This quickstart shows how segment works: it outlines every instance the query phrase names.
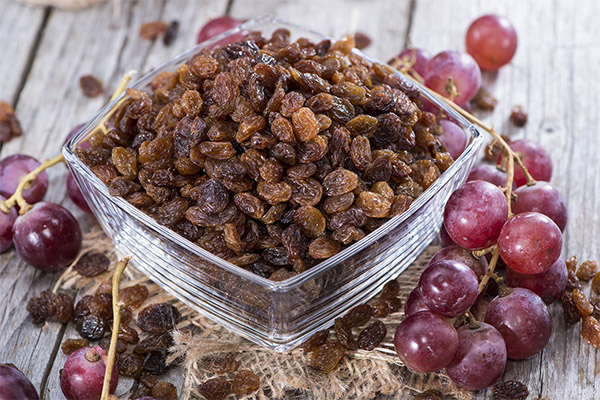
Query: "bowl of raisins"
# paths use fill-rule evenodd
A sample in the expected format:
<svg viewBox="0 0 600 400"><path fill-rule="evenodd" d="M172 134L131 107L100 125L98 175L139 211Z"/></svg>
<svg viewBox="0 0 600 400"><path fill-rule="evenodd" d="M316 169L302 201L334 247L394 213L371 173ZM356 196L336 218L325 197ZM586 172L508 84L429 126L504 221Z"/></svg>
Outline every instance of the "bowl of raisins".
<svg viewBox="0 0 600 400"><path fill-rule="evenodd" d="M456 112L439 102L427 89L406 79L398 72L357 50L350 36L337 41L293 24L263 16L196 46L142 77L114 101L109 104L63 147L63 155L93 213L120 253L133 255L132 263L164 288L201 313L251 341L282 352L294 348L355 305L363 303L379 292L383 284L401 274L435 237L441 225L444 205L453 190L464 182L483 140L479 132ZM439 117L422 109L425 101L428 109L437 108L468 134L468 147L454 161L439 138Z"/></svg>

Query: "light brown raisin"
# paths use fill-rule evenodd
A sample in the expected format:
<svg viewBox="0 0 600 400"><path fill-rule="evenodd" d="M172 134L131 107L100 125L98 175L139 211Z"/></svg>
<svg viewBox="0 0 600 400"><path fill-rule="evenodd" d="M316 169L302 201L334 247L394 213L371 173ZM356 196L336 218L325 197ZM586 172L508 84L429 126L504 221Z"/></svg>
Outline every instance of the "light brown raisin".
<svg viewBox="0 0 600 400"><path fill-rule="evenodd" d="M337 366L345 354L345 347L338 341L331 341L320 346L312 352L310 362L311 367L312 367L319 372L326 373L333 371Z"/></svg>
<svg viewBox="0 0 600 400"><path fill-rule="evenodd" d="M301 347L307 354L315 350L324 343L326 342L329 335L329 330L322 330L324 331L319 331L314 334L303 343Z"/></svg>
<svg viewBox="0 0 600 400"><path fill-rule="evenodd" d="M591 315L594 310L592 305L587 299L584 293L579 289L573 289L571 296L577 310L580 316L580 317L584 318Z"/></svg>
<svg viewBox="0 0 600 400"><path fill-rule="evenodd" d="M104 93L104 89L102 81L96 77L92 75L85 75L80 78L79 83L83 93L87 97L93 98L100 95Z"/></svg>
<svg viewBox="0 0 600 400"><path fill-rule="evenodd" d="M166 31L168 27L166 23L162 21L151 21L143 24L140 28L140 37L145 40L153 40L158 36Z"/></svg>
<svg viewBox="0 0 600 400"><path fill-rule="evenodd" d="M577 270L577 278L582 281L588 281L594 277L598 270L598 266L597 262L592 260L588 260L580 264Z"/></svg>
<svg viewBox="0 0 600 400"><path fill-rule="evenodd" d="M247 395L257 391L260 387L260 377L248 370L240 370L235 376L232 383L232 389L233 393L240 395Z"/></svg>
<svg viewBox="0 0 600 400"><path fill-rule="evenodd" d="M352 328L360 326L366 324L370 319L373 315L373 310L370 305L366 304L362 304L355 307L348 311L343 317L348 326Z"/></svg>
<svg viewBox="0 0 600 400"><path fill-rule="evenodd" d="M329 235L324 235L319 237L318 237L310 243L309 248L309 255L316 259L324 259L329 258L339 252L340 248L340 243L336 241Z"/></svg>
<svg viewBox="0 0 600 400"><path fill-rule="evenodd" d="M309 141L317 136L319 132L319 125L315 115L310 109L306 107L302 107L296 111L292 115L292 123L295 136L298 141L303 142Z"/></svg>
<svg viewBox="0 0 600 400"><path fill-rule="evenodd" d="M88 347L89 345L89 340L85 339L66 339L61 345L62 350L65 355L69 355L73 353L75 351L81 348Z"/></svg>

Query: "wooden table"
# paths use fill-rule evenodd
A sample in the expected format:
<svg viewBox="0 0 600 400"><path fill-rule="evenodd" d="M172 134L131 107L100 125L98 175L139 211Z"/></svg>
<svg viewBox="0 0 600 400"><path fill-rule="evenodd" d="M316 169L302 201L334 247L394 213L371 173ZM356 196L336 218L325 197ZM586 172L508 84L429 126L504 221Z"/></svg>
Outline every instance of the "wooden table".
<svg viewBox="0 0 600 400"><path fill-rule="evenodd" d="M102 79L110 93L123 73L132 68L145 72L193 45L197 31L207 19L225 13L242 18L272 14L338 38L354 25L374 38L367 52L385 61L397 53L408 43L429 49L432 53L449 48L464 49L464 34L470 22L481 14L495 12L509 16L519 33L519 47L513 62L496 74L484 74L484 85L501 100L495 110L485 118L506 133L542 142L554 161L553 182L561 191L569 206L570 220L565 236L564 255L576 254L582 259L600 257L600 170L597 166L600 87L597 70L600 62L600 3L594 0L560 1L509 0L489 2L468 0L330 0L231 0L117 1L117 9L109 2L79 11L67 11L51 7L33 8L8 0L0 0L0 99L14 104L25 134L2 147L0 156L24 152L43 160L57 154L67 132L75 125L92 117L107 98L85 99L78 85L78 77L90 73ZM0 361L14 363L26 373L45 399L62 399L57 376L65 358L58 348L63 338L75 336L73 330L52 322L44 331L33 325L25 310L27 300L53 284L59 275L39 272L20 261L12 250L0 257ZM560 304L551 307L554 326L553 338L543 352L524 361L509 362L503 380L517 379L526 383L533 399L539 396L554 399L594 399L600 385L597 352L581 339L578 327L566 328ZM165 47L161 41L150 42L139 39L138 30L142 23L156 19L180 21L180 33L173 46ZM50 170L50 188L45 199L63 204L75 212L87 229L94 223L77 210L64 191L65 167ZM529 112L529 123L520 130L507 123L511 107L521 103ZM169 379L181 383L181 371L175 371ZM479 399L492 398L489 390L476 394Z"/></svg>

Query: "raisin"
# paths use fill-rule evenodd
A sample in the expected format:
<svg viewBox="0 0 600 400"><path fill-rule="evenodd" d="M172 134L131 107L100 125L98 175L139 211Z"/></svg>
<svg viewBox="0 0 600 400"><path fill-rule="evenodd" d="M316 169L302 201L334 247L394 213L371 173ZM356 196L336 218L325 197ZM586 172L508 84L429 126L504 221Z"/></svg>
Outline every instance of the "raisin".
<svg viewBox="0 0 600 400"><path fill-rule="evenodd" d="M239 367L239 363L235 359L234 354L230 353L225 353L219 354L205 356L200 359L200 367L205 370L211 372L218 373L222 373L233 372L237 371Z"/></svg>
<svg viewBox="0 0 600 400"><path fill-rule="evenodd" d="M218 377L207 380L198 387L198 392L208 400L220 400L225 398L231 391L231 384L222 377Z"/></svg>
<svg viewBox="0 0 600 400"><path fill-rule="evenodd" d="M178 398L177 391L176 387L172 384L168 382L161 381L152 387L151 395L158 400L177 400Z"/></svg>
<svg viewBox="0 0 600 400"><path fill-rule="evenodd" d="M342 317L350 328L358 327L367 323L373 315L373 310L370 305L366 304L362 304L355 307L350 310Z"/></svg>
<svg viewBox="0 0 600 400"><path fill-rule="evenodd" d="M331 257L340 251L340 243L336 241L329 235L325 235L318 237L311 242L309 246L309 255L316 259L325 259Z"/></svg>
<svg viewBox="0 0 600 400"><path fill-rule="evenodd" d="M412 203L413 199L410 197L399 193L393 201L390 212L390 215L393 216L399 215L407 211Z"/></svg>
<svg viewBox="0 0 600 400"><path fill-rule="evenodd" d="M591 284L591 288L594 293L599 294L600 294L600 272L597 272L592 279Z"/></svg>
<svg viewBox="0 0 600 400"><path fill-rule="evenodd" d="M571 293L569 292L564 292L561 296L561 302L566 322L570 325L577 323L581 319Z"/></svg>
<svg viewBox="0 0 600 400"><path fill-rule="evenodd" d="M179 311L173 305L166 303L157 303L159 304L154 304L147 307L140 312L138 316L138 325L143 331L151 333L165 333L173 330L181 318Z"/></svg>
<svg viewBox="0 0 600 400"><path fill-rule="evenodd" d="M256 392L260 387L260 378L255 374L250 371L246 370L240 370L235 376L232 383L232 389L233 393L240 395L247 395L251 393Z"/></svg>
<svg viewBox="0 0 600 400"><path fill-rule="evenodd" d="M598 268L597 262L589 260L580 264L577 270L577 278L582 281L588 281L594 277L597 272Z"/></svg>
<svg viewBox="0 0 600 400"><path fill-rule="evenodd" d="M103 254L90 251L81 256L79 260L76 263L73 268L79 275L86 277L91 277L96 276L106 271L110 265L110 261L108 257Z"/></svg>
<svg viewBox="0 0 600 400"><path fill-rule="evenodd" d="M347 245L355 241L359 241L361 239L365 236L365 232L362 230L352 225L344 225L335 231L332 236L333 239L345 245Z"/></svg>
<svg viewBox="0 0 600 400"><path fill-rule="evenodd" d="M324 178L323 185L328 196L335 196L344 194L353 191L357 187L358 183L358 178L356 174L348 170L342 168L334 171L330 173Z"/></svg>
<svg viewBox="0 0 600 400"><path fill-rule="evenodd" d="M73 305L73 301L71 297L62 293L56 294L55 305L55 316L57 320L63 324L67 323L73 318L74 310Z"/></svg>
<svg viewBox="0 0 600 400"><path fill-rule="evenodd" d="M89 341L86 339L66 339L61 345L62 350L65 355L69 355L73 353L75 351L82 348L90 346L89 345Z"/></svg>
<svg viewBox="0 0 600 400"><path fill-rule="evenodd" d="M137 344L139 341L139 336L136 330L130 326L125 323L121 323L119 327L118 338L125 342L129 344Z"/></svg>
<svg viewBox="0 0 600 400"><path fill-rule="evenodd" d="M414 400L442 400L445 398L444 397L443 393L439 391L434 389L431 389L424 392L422 392L416 395L413 399Z"/></svg>
<svg viewBox="0 0 600 400"><path fill-rule="evenodd" d="M317 179L310 178L306 178L308 179L292 180L288 181L292 191L291 196L291 202L294 204L298 204L302 206L315 206L320 202L323 192L323 188Z"/></svg>
<svg viewBox="0 0 600 400"><path fill-rule="evenodd" d="M158 211L157 221L162 224L167 226L171 226L175 224L181 220L185 217L185 213L188 208L188 201L179 197L163 203L160 207Z"/></svg>
<svg viewBox="0 0 600 400"><path fill-rule="evenodd" d="M385 300L395 298L399 295L400 289L400 285L398 281L399 280L394 279L386 283L383 288L382 291L379 296L380 298Z"/></svg>
<svg viewBox="0 0 600 400"><path fill-rule="evenodd" d="M88 339L93 341L101 339L104 335L106 331L107 325L106 321L96 314L90 314L83 317L77 321L77 329L81 337Z"/></svg>
<svg viewBox="0 0 600 400"><path fill-rule="evenodd" d="M384 323L378 320L377 320L366 327L359 335L357 342L358 348L369 351L374 350L386 338L387 330Z"/></svg>
<svg viewBox="0 0 600 400"><path fill-rule="evenodd" d="M42 324L51 316L46 301L39 297L32 297L28 302L26 308L31 317L34 324Z"/></svg>
<svg viewBox="0 0 600 400"><path fill-rule="evenodd" d="M324 331L319 331L314 334L304 342L301 346L305 353L309 353L315 350L320 346L326 342L329 335L329 330L322 330Z"/></svg>
<svg viewBox="0 0 600 400"><path fill-rule="evenodd" d="M106 337L99 340L98 344L108 355L108 353L110 347L111 339L110 337ZM117 341L116 348L116 352L120 354L125 352L126 350L127 352L127 344L123 341L119 339Z"/></svg>
<svg viewBox="0 0 600 400"><path fill-rule="evenodd" d="M363 32L358 31L354 33L354 35L355 47L361 50L367 47L371 44L372 40L371 39L368 35Z"/></svg>
<svg viewBox="0 0 600 400"><path fill-rule="evenodd" d="M229 202L229 195L225 186L219 181L215 179L209 179L198 187L191 190L190 195L191 198L196 201L198 207L204 212L208 214L216 214L222 212L227 206Z"/></svg>
<svg viewBox="0 0 600 400"><path fill-rule="evenodd" d="M351 329L342 318L337 318L334 323L334 327L337 337L340 342L346 349L351 350L357 350L357 344Z"/></svg>
<svg viewBox="0 0 600 400"><path fill-rule="evenodd" d="M292 194L292 189L288 184L284 182L274 183L270 183L260 182L257 186L257 193L261 199L267 202L268 204L275 205L289 200Z"/></svg>
<svg viewBox="0 0 600 400"><path fill-rule="evenodd" d="M0 101L0 143L6 143L14 137L22 135L22 129L20 123L15 114L15 112L12 106L6 102Z"/></svg>
<svg viewBox="0 0 600 400"><path fill-rule="evenodd" d="M117 363L118 370L120 375L131 378L138 379L142 373L143 357L137 354L130 354L124 353L119 356Z"/></svg>
<svg viewBox="0 0 600 400"><path fill-rule="evenodd" d="M390 299L386 300L386 302L390 308L392 314L398 311L402 308L402 303L400 299L398 298L392 298L394 299Z"/></svg>
<svg viewBox="0 0 600 400"><path fill-rule="evenodd" d="M566 289L567 291L571 291L574 289L581 289L581 285L579 280L574 270L568 270L567 277Z"/></svg>
<svg viewBox="0 0 600 400"><path fill-rule="evenodd" d="M518 105L514 107L513 107L511 111L510 118L510 122L514 125L518 127L522 127L526 124L528 119L528 115L526 111L522 106Z"/></svg>
<svg viewBox="0 0 600 400"><path fill-rule="evenodd" d="M388 199L381 195L373 192L364 191L359 194L356 204L360 207L367 216L375 218L382 218L387 216L391 208L391 203Z"/></svg>
<svg viewBox="0 0 600 400"><path fill-rule="evenodd" d="M167 351L154 351L146 354L143 361L142 369L154 375L162 375L167 371L168 367L166 361Z"/></svg>
<svg viewBox="0 0 600 400"><path fill-rule="evenodd" d="M571 296L577 310L580 316L580 317L584 318L591 315L594 310L592 305L587 299L584 293L579 289L573 289Z"/></svg>
<svg viewBox="0 0 600 400"><path fill-rule="evenodd" d="M179 21L175 20L173 20L168 25L163 38L163 44L166 46L170 46L174 41L178 34L179 30Z"/></svg>
<svg viewBox="0 0 600 400"><path fill-rule="evenodd" d="M168 27L166 23L162 21L152 21L144 23L140 28L140 32L139 33L141 38L145 40L153 40L158 36L166 31Z"/></svg>
<svg viewBox="0 0 600 400"><path fill-rule="evenodd" d="M528 397L529 393L528 389L523 383L516 381L507 381L494 385L493 390L493 400L524 400Z"/></svg>
<svg viewBox="0 0 600 400"><path fill-rule="evenodd" d="M296 275L295 273L286 269L282 268L274 272L269 278L270 280L279 282L290 278Z"/></svg>
<svg viewBox="0 0 600 400"><path fill-rule="evenodd" d="M329 229L335 231L339 229L343 226L348 224L357 227L361 227L367 223L367 217L363 211L359 208L354 207L347 210L338 212L333 215L329 221Z"/></svg>
<svg viewBox="0 0 600 400"><path fill-rule="evenodd" d="M313 111L306 107L301 107L291 115L293 128L296 139L301 142L306 142L316 137L319 132L319 125L316 117Z"/></svg>
<svg viewBox="0 0 600 400"><path fill-rule="evenodd" d="M577 257L576 256L572 256L564 262L566 262L566 267L568 271L576 272L578 261Z"/></svg>
<svg viewBox="0 0 600 400"><path fill-rule="evenodd" d="M299 226L294 224L292 224L282 232L281 236L281 240L283 245L286 249L289 257L293 259L299 259L304 256L306 251L306 247L304 241L304 237L301 230Z"/></svg>
<svg viewBox="0 0 600 400"><path fill-rule="evenodd" d="M104 93L104 89L102 81L96 77L92 75L85 75L80 78L79 83L82 91L85 96L92 98L100 95Z"/></svg>
<svg viewBox="0 0 600 400"><path fill-rule="evenodd" d="M326 225L326 220L322 213L316 208L312 206L302 206L296 210L294 214L294 221L302 230L305 235L310 238L315 238L322 235L325 231Z"/></svg>
<svg viewBox="0 0 600 400"><path fill-rule="evenodd" d="M366 96L366 92L364 88L353 83L349 82L343 82L332 86L330 90L330 94L349 100L351 104L356 105L361 105L365 104L367 100Z"/></svg>
<svg viewBox="0 0 600 400"><path fill-rule="evenodd" d="M328 197L323 203L322 209L329 214L335 214L335 213L348 210L352 205L354 201L354 194L352 192L336 196Z"/></svg>
<svg viewBox="0 0 600 400"><path fill-rule="evenodd" d="M379 300L372 304L372 306L373 312L375 317L379 318L383 318L388 316L391 312L390 306L388 304L385 300Z"/></svg>
<svg viewBox="0 0 600 400"><path fill-rule="evenodd" d="M310 362L311 367L312 367L319 372L326 373L333 371L342 359L345 353L345 347L338 341L331 341L333 342L328 342L320 346L312 352Z"/></svg>
<svg viewBox="0 0 600 400"><path fill-rule="evenodd" d="M494 97L492 93L482 86L478 91L473 99L473 101L477 107L483 110L490 111L494 109L498 102L498 100Z"/></svg>

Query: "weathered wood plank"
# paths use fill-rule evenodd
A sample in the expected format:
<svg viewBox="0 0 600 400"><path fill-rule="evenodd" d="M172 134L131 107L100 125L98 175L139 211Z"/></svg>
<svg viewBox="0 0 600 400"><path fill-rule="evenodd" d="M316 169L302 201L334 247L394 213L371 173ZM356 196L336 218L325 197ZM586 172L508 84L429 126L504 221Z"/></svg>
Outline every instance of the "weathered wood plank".
<svg viewBox="0 0 600 400"><path fill-rule="evenodd" d="M592 68L600 57L600 43L598 39L598 27L589 22L598 11L598 4L592 1L575 4L558 2L551 6L546 2L516 1L501 2L441 1L418 1L416 5L410 37L414 46L427 48L434 53L447 48L464 49L464 36L470 21L485 13L494 12L508 16L515 26L519 35L519 47L512 63L497 73L484 73L484 85L492 91L499 100L498 107L485 119L515 138L525 137L541 143L549 152L554 162L553 184L561 191L569 207L570 219L565 235L564 257L575 253L584 259L597 258L600 252L597 241L589 240L597 234L600 226L597 210L600 206L598 198L598 169L590 166L598 140L595 130L589 128L598 125L598 116L592 111L598 107L597 91L599 86ZM520 362L509 361L503 380L517 379L526 383L533 397L593 399L596 395L597 352L580 338L579 326L566 328L560 304L550 306L553 317L554 334L549 344L542 353ZM529 113L529 121L523 129L513 128L508 121L511 107L518 104L525 106ZM491 391L478 393L478 398L491 398Z"/></svg>
<svg viewBox="0 0 600 400"><path fill-rule="evenodd" d="M167 2L155 0L138 2L121 2L120 15L115 16L110 2L77 12L53 9L41 37L41 41L17 108L24 131L23 136L10 142L2 149L1 156L23 152L42 159L58 154L64 137L73 126L92 117L104 103L121 75L131 68L143 72L166 61L195 43L195 31L209 15L218 15L225 11L226 3L218 0L194 1L182 0ZM38 272L18 259L13 250L0 257L0 290L6 302L0 311L0 361L13 363L23 370L46 399L62 399L58 378L58 373L66 358L59 349L53 362L52 349L58 350L65 328L52 322L43 330L33 325L24 307L29 298L52 286L59 275ZM151 42L140 40L138 32L142 23L156 19L181 20L181 29L178 37L171 47L165 47L161 41ZM94 220L76 209L64 191L65 167L58 167L49 171L51 184L45 200L61 203L74 212L85 228L89 228ZM85 98L79 89L78 78L85 74L92 74L105 81L107 95L92 99ZM165 378L180 386L183 380L182 371L176 370ZM70 325L66 330L65 337L77 337ZM4 54L8 42L3 39L0 43L0 53ZM128 382L124 380L119 390L126 390Z"/></svg>
<svg viewBox="0 0 600 400"><path fill-rule="evenodd" d="M0 67L0 99L14 105L28 71L32 54L40 31L43 27L47 11L43 8L37 8L29 7L12 0L4 0L1 5L0 20L0 36L2 40L0 45L2 49Z"/></svg>

